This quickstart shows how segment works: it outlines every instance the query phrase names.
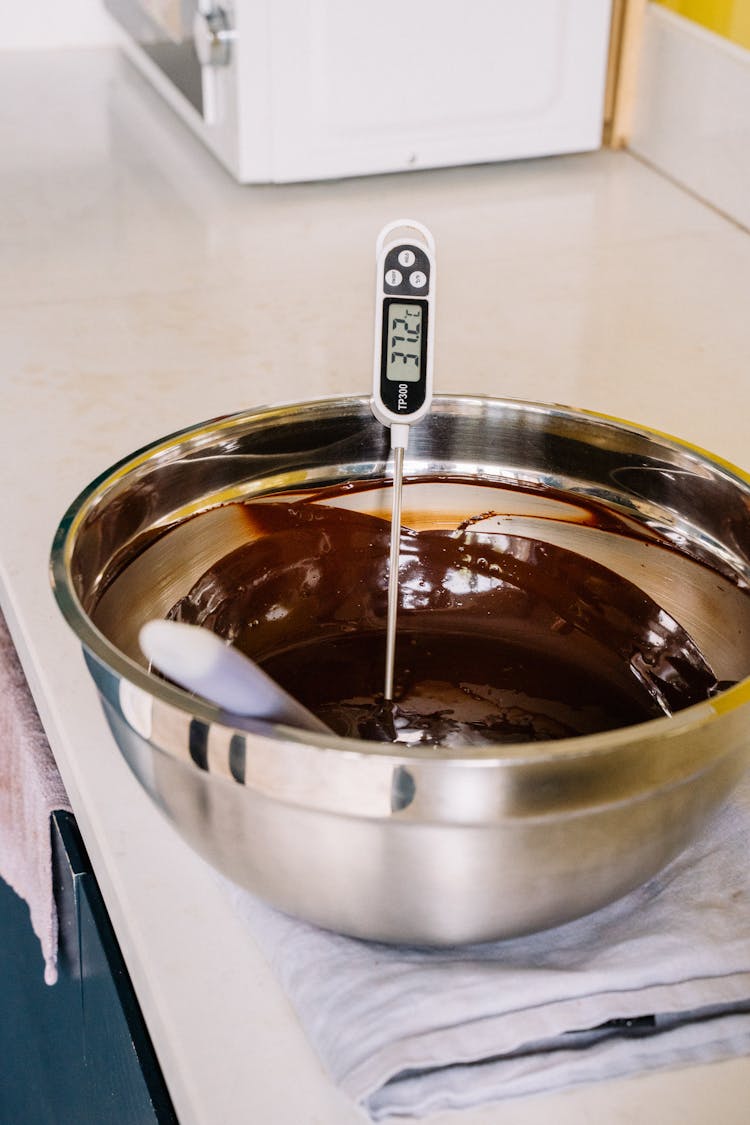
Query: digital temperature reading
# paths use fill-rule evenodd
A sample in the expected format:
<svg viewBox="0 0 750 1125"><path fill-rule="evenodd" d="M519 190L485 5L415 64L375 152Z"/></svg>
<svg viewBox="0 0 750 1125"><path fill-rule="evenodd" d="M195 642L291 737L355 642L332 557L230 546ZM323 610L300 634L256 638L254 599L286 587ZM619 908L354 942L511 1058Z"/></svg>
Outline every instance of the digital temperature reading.
<svg viewBox="0 0 750 1125"><path fill-rule="evenodd" d="M432 395L435 276L434 240L426 227L409 220L400 220L387 226L380 234L376 248L375 341L372 408L376 418L386 426L413 425L428 412ZM405 439L403 432L396 430L398 443Z"/></svg>
<svg viewBox="0 0 750 1125"><path fill-rule="evenodd" d="M390 382L418 382L422 376L422 328L423 318L421 306L417 304L392 302L388 307L385 376Z"/></svg>

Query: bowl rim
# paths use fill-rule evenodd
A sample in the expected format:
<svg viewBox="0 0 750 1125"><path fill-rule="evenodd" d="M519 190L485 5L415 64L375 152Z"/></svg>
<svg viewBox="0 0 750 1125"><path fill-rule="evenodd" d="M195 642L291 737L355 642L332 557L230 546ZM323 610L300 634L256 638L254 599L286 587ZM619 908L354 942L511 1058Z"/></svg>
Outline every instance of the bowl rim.
<svg viewBox="0 0 750 1125"><path fill-rule="evenodd" d="M230 428L249 418L270 419L294 409L349 408L369 406L369 396L332 394L311 400L295 400L256 406L184 427L136 449L102 471L70 502L54 533L49 560L50 583L60 611L81 644L97 662L133 686L184 714L241 734L250 732L276 741L368 759L384 758L399 766L422 762L516 765L578 759L609 753L632 743L641 743L700 726L750 703L750 674L711 699L699 702L676 713L608 731L538 742L458 747L413 746L395 753L394 745L299 730L280 724L238 719L209 702L156 677L118 649L95 625L81 604L70 580L69 562L77 529L90 509L116 481L184 440ZM485 395L440 395L433 397L433 410L441 412L461 403L480 408L484 403L532 412L544 412L570 419L581 418L613 426L633 435L657 440L666 448L692 455L698 462L719 471L750 494L750 473L700 446L657 429L605 413L561 404Z"/></svg>

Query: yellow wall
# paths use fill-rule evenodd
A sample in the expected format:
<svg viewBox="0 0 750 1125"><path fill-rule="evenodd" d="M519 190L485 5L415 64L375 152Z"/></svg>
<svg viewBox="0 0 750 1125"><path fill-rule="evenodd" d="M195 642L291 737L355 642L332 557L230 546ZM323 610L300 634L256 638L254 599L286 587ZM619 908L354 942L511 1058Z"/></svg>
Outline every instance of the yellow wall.
<svg viewBox="0 0 750 1125"><path fill-rule="evenodd" d="M708 29L721 35L735 43L750 49L750 0L655 0L664 6L677 13L700 24Z"/></svg>

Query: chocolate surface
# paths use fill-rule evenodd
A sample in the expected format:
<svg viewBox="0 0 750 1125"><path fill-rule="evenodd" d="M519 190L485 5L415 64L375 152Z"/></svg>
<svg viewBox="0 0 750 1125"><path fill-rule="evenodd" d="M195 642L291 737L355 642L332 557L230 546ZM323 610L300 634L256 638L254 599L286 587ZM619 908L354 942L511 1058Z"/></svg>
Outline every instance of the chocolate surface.
<svg viewBox="0 0 750 1125"><path fill-rule="evenodd" d="M382 701L389 536L389 521L370 514L304 500L280 499L244 504L251 541L221 558L171 611L170 617L210 628L256 660L290 692L340 734L373 739L453 745L531 741L566 737L625 726L673 712L707 698L717 686L715 677L686 631L637 586L585 557L534 538L473 531L470 517L454 531L402 529L395 701L386 707Z"/></svg>

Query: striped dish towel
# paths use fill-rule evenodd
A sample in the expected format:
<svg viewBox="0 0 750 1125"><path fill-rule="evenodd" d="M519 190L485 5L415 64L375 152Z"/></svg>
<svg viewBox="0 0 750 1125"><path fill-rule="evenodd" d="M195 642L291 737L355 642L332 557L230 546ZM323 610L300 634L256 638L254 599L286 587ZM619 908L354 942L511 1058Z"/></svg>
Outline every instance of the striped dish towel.
<svg viewBox="0 0 750 1125"><path fill-rule="evenodd" d="M55 984L57 977L58 919L52 888L50 814L54 810L71 808L4 619L0 614L0 875L29 906L32 927L40 941L47 984Z"/></svg>

